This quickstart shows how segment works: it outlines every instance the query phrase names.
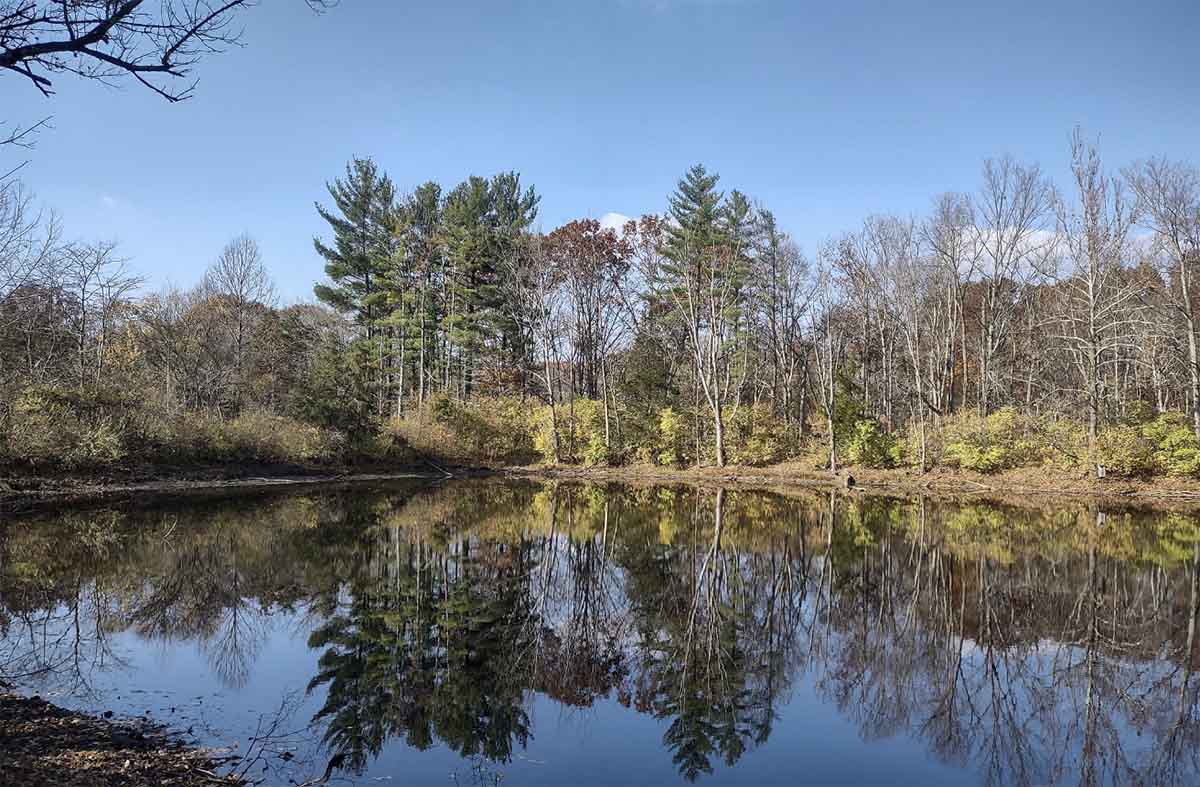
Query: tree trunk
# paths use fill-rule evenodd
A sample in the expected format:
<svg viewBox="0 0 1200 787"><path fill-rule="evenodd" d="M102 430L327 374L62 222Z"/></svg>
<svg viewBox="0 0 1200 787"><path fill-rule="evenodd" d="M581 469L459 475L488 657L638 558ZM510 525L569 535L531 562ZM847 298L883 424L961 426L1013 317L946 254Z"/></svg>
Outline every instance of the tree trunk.
<svg viewBox="0 0 1200 787"><path fill-rule="evenodd" d="M828 377L827 408L830 466L830 471L836 473L837 467L835 425L836 408L835 368L833 354L832 342L827 342L828 352Z"/></svg>
<svg viewBox="0 0 1200 787"><path fill-rule="evenodd" d="M722 420L722 406L719 394L714 399L713 411L714 415L716 460L717 467L725 467L724 433Z"/></svg>
<svg viewBox="0 0 1200 787"><path fill-rule="evenodd" d="M404 413L404 397L406 358L406 351L405 332L401 330L399 339L400 343L398 384L397 388L396 409L396 413L397 417L402 417Z"/></svg>
<svg viewBox="0 0 1200 787"><path fill-rule="evenodd" d="M605 449L606 457L611 461L610 450L611 452L611 434L608 385L606 368L607 364L603 358L600 362L600 377L601 391L603 398L604 431L605 441Z"/></svg>
<svg viewBox="0 0 1200 787"><path fill-rule="evenodd" d="M1190 293L1190 284L1187 272L1187 262L1181 259L1180 264L1180 275L1181 293L1184 303L1185 321L1188 334L1188 349L1190 380L1191 399L1190 406L1194 433L1200 440L1200 358L1198 354L1196 331L1196 318L1195 309Z"/></svg>
<svg viewBox="0 0 1200 787"><path fill-rule="evenodd" d="M425 321L426 311L424 303L425 293L423 289L419 307L421 311L419 326L420 333L417 371L418 375L417 391L418 395L418 409L422 408L425 400L425 383L426 377L425 373L426 333Z"/></svg>
<svg viewBox="0 0 1200 787"><path fill-rule="evenodd" d="M551 416L552 438L552 447L554 463L558 464L561 460L554 390L552 383L550 355L548 348L544 354L544 369Z"/></svg>

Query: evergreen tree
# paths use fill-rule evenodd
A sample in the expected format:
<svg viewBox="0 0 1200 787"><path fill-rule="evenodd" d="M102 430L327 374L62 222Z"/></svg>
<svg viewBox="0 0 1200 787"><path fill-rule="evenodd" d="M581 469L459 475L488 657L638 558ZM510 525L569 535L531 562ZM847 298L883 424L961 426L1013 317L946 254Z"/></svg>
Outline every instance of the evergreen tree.
<svg viewBox="0 0 1200 787"><path fill-rule="evenodd" d="M358 353L372 356L372 362L361 366L369 384L376 392L376 408L382 410L382 370L384 350L376 340L377 328L388 310L388 294L384 283L392 262L396 217L394 188L386 174L380 173L372 159L355 158L347 166L344 179L337 179L327 187L334 204L334 210L316 204L319 215L330 225L334 237L331 245L319 238L314 238L315 249L326 260L325 271L332 284L319 284L314 287L316 297L344 314L351 314L363 333L367 347L358 348Z"/></svg>
<svg viewBox="0 0 1200 787"><path fill-rule="evenodd" d="M490 186L492 212L491 217L494 272L502 260L512 259L529 251L524 241L527 233L536 218L540 197L531 185L522 191L519 174L511 171L493 176ZM497 348L502 363L522 373L533 362L531 345L511 316L516 312L501 302L503 297L498 275L489 280L486 296L488 301L489 321L501 345Z"/></svg>
<svg viewBox="0 0 1200 787"><path fill-rule="evenodd" d="M424 401L436 357L436 340L441 317L439 288L444 272L442 248L442 205L441 187L432 181L420 185L401 205L403 238L399 245L402 269L398 271L403 288L392 297L398 307L394 319L399 332L402 358L414 369L407 387L416 394L418 404Z"/></svg>
<svg viewBox="0 0 1200 787"><path fill-rule="evenodd" d="M522 250L522 237L535 219L540 198L531 186L522 191L518 173L510 172L496 175L490 181L474 175L448 194L443 214L448 271L447 335L457 355L453 360L459 374L461 395L468 396L474 386L481 355L490 348L497 351L511 361L520 343L514 338L519 333L506 315L510 312L503 307L499 276L500 261Z"/></svg>
<svg viewBox="0 0 1200 787"><path fill-rule="evenodd" d="M446 362L448 379L453 375L449 368L455 366L463 396L470 393L474 371L474 361L484 341L484 319L486 314L488 282L494 278L494 260L491 255L488 221L492 198L485 178L473 176L453 189L447 199L444 212L444 230L449 270L447 315L446 322L448 346Z"/></svg>
<svg viewBox="0 0 1200 787"><path fill-rule="evenodd" d="M669 211L674 226L668 224L663 263L657 284L664 298L668 299L685 323L697 386L711 410L716 465L725 465L725 403L742 384L732 364L735 340L741 318L752 218L749 202L740 192L733 192L727 200L716 188L719 178L698 164L689 169L670 198Z"/></svg>
<svg viewBox="0 0 1200 787"><path fill-rule="evenodd" d="M394 187L386 174L381 174L373 160L356 158L347 165L345 177L327 185L335 210L316 204L317 213L331 226L334 235L333 244L328 246L321 238L314 238L315 249L326 261L325 270L333 285L319 284L314 287L316 297L341 312L354 314L357 321L371 336L383 299L379 281L386 271L390 254L395 207Z"/></svg>
<svg viewBox="0 0 1200 787"><path fill-rule="evenodd" d="M715 189L720 177L716 173L710 174L701 163L692 167L679 182L676 190L669 199L669 213L673 221L667 225L666 256L677 266L686 267L698 264L701 254L715 246L719 240L721 205L724 195Z"/></svg>

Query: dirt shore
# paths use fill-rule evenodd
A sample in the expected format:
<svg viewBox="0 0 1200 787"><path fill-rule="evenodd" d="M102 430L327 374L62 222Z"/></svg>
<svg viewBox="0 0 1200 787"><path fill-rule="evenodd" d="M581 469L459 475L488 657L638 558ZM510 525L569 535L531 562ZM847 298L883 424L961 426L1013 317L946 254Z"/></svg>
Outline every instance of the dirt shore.
<svg viewBox="0 0 1200 787"><path fill-rule="evenodd" d="M243 780L218 775L218 766L210 754L170 738L162 727L147 721L117 721L70 711L36 697L28 698L0 692L0 784L28 787L136 787L187 785L243 785Z"/></svg>
<svg viewBox="0 0 1200 787"><path fill-rule="evenodd" d="M1033 499L1040 503L1063 497L1119 500L1200 508L1200 483L1192 479L1164 478L1145 480L1122 478L1092 479L1082 475L1059 472L1042 468L1024 468L990 475L940 468L920 474L910 469L878 470L863 468L849 468L836 474L814 470L795 464L773 466L676 469L648 466L605 468L534 466L491 468L452 468L457 474L623 483L681 483L759 488L807 487L812 488L845 487L850 476L855 489L908 495L915 494Z"/></svg>
<svg viewBox="0 0 1200 787"><path fill-rule="evenodd" d="M286 464L271 465L251 464L237 466L157 467L98 474L0 475L0 512L14 512L49 504L77 503L137 497L151 497L181 494L225 494L238 491L309 485L390 481L409 478L420 479L440 479L448 476L439 466L427 463L340 468Z"/></svg>
<svg viewBox="0 0 1200 787"><path fill-rule="evenodd" d="M989 475L940 468L921 474L909 469L881 470L851 468L835 475L793 463L766 467L712 467L676 469L653 466L591 467L533 465L513 466L447 466L433 460L403 465L336 469L293 465L257 465L154 469L137 473L82 476L0 476L0 512L11 512L47 504L183 494L224 494L236 491L327 484L380 482L404 479L440 480L455 477L499 477L590 482L645 484L678 483L766 488L846 486L848 476L853 476L855 489L890 493L1034 499L1042 503L1062 497L1137 501L1142 504L1200 508L1200 483L1192 479L1169 478L1141 479L1113 478L1099 480L1045 468L1025 468Z"/></svg>

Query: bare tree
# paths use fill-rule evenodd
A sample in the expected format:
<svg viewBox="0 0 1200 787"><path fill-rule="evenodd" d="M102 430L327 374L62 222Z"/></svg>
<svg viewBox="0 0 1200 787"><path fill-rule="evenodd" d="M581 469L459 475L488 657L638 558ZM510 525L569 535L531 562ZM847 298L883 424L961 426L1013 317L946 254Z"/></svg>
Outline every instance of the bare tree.
<svg viewBox="0 0 1200 787"><path fill-rule="evenodd" d="M921 227L923 241L932 259L931 275L937 280L934 286L942 289L938 301L940 312L935 317L935 330L930 367L930 387L935 413L945 413L953 408L955 358L966 359L965 337L963 316L966 278L978 267L980 247L975 241L975 216L970 198L963 194L945 193L935 200L933 213ZM962 397L965 401L966 374L964 368Z"/></svg>
<svg viewBox="0 0 1200 787"><path fill-rule="evenodd" d="M1055 337L1073 360L1081 379L1083 398L1087 408L1089 464L1098 474L1102 472L1096 456L1096 437L1105 395L1105 371L1115 360L1118 347L1132 348L1131 326L1141 321L1138 282L1129 280L1122 266L1127 238L1134 217L1121 180L1104 174L1097 150L1085 141L1077 128L1072 137L1071 154L1075 199L1073 205L1062 198L1055 199L1061 264L1041 269L1055 283L1059 298L1052 320L1056 327Z"/></svg>
<svg viewBox="0 0 1200 787"><path fill-rule="evenodd" d="M927 466L926 422L929 407L924 374L928 338L931 332L927 325L927 320L938 315L941 310L930 308L933 297L941 293L926 290L937 282L930 273L932 267L923 254L915 221L890 217L878 217L868 220L864 227L863 236L865 256L859 262L862 275L868 277L878 296L899 325L907 352L913 383L913 405L916 415L919 443L919 469L923 473Z"/></svg>
<svg viewBox="0 0 1200 787"><path fill-rule="evenodd" d="M815 307L809 311L809 334L812 338L817 396L827 422L827 435L830 472L838 470L836 421L838 396L838 380L845 358L848 334L845 323L844 307L840 300L837 285L832 274L832 261L838 253L836 247L831 244L822 249L822 267L818 273L815 291Z"/></svg>
<svg viewBox="0 0 1200 787"><path fill-rule="evenodd" d="M1164 279L1177 282L1178 289L1168 293L1169 307L1183 319L1190 387L1190 409L1194 432L1200 440L1200 355L1197 348L1198 310L1195 276L1200 262L1200 170L1188 164L1159 158L1137 163L1126 172L1126 178L1137 197L1139 212L1154 233L1157 250L1165 256L1167 263Z"/></svg>
<svg viewBox="0 0 1200 787"><path fill-rule="evenodd" d="M106 348L118 313L129 297L142 284L142 279L129 271L126 260L118 256L116 243L101 242L74 246L65 254L60 274L61 288L74 303L72 333L75 339L77 357L78 385L81 389L89 385L99 384L102 380Z"/></svg>
<svg viewBox="0 0 1200 787"><path fill-rule="evenodd" d="M0 0L0 68L21 75L47 96L54 94L51 74L67 73L111 84L129 76L172 103L189 97L197 82L188 80L192 67L205 55L218 52L240 43L241 30L234 25L239 11L253 4L251 0L161 0L155 3L144 0ZM333 0L305 0L314 11L325 10Z"/></svg>
<svg viewBox="0 0 1200 787"><path fill-rule="evenodd" d="M10 382L34 379L49 370L60 354L54 350L60 346L61 333L55 330L63 304L54 287L53 276L64 250L59 222L55 214L37 208L30 193L19 180L0 183L0 387Z"/></svg>
<svg viewBox="0 0 1200 787"><path fill-rule="evenodd" d="M980 251L969 255L976 265L973 273L982 291L977 319L979 332L979 410L984 416L990 411L993 401L990 394L998 378L996 366L1010 337L1017 308L1019 290L1031 274L1034 266L1043 260L1052 243L1052 234L1047 230L1051 213L1053 190L1037 166L1025 166L1006 157L984 161L984 184L976 200L976 238Z"/></svg>
<svg viewBox="0 0 1200 787"><path fill-rule="evenodd" d="M756 237L751 286L767 363L759 366L769 366L770 380L762 386L769 391L771 401L788 424L796 417L803 429L807 388L807 346L803 322L813 296L809 262L799 247L789 236L778 229L774 215L760 206L755 219ZM799 413L795 412L793 390L799 393Z"/></svg>
<svg viewBox="0 0 1200 787"><path fill-rule="evenodd" d="M205 274L204 285L214 299L228 333L233 355L237 405L240 410L246 400L247 370L247 355L251 338L260 313L265 308L273 305L275 296L274 285L264 264L257 242L250 235L242 234L231 240Z"/></svg>
<svg viewBox="0 0 1200 787"><path fill-rule="evenodd" d="M504 301L509 307L509 316L525 334L532 338L540 353L543 382L551 416L552 446L556 463L561 459L555 386L556 378L555 371L559 358L558 338L564 329L563 302L563 273L558 269L543 237L534 235L515 247L500 260Z"/></svg>
<svg viewBox="0 0 1200 787"><path fill-rule="evenodd" d="M62 248L58 219L53 214L37 209L33 202L33 195L21 182L16 180L0 184L0 302L10 297L23 286L48 274Z"/></svg>

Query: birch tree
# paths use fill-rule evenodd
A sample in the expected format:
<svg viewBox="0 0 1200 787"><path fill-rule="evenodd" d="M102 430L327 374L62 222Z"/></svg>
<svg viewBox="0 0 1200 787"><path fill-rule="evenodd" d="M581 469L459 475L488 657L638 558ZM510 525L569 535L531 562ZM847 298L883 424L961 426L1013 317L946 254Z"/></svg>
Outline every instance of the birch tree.
<svg viewBox="0 0 1200 787"><path fill-rule="evenodd" d="M822 265L817 277L815 289L814 306L809 313L809 334L811 338L814 357L814 379L816 395L827 423L827 444L830 472L836 473L838 469L837 443L840 438L837 429L838 385L845 358L849 334L844 306L839 296L839 289L833 275L833 261L839 253L832 244L822 248Z"/></svg>
<svg viewBox="0 0 1200 787"><path fill-rule="evenodd" d="M1044 259L1052 244L1051 222L1053 215L1053 188L1036 165L1022 165L1008 157L985 160L983 171L984 183L976 198L976 241L981 249L971 256L976 265L972 273L980 288L980 303L977 316L978 344L978 402L980 414L986 415L991 411L1000 379L998 364L1002 362L1002 351L1011 338L1021 288Z"/></svg>
<svg viewBox="0 0 1200 787"><path fill-rule="evenodd" d="M1071 142L1072 199L1056 198L1058 258L1056 266L1044 269L1057 289L1058 303L1053 317L1055 336L1075 365L1087 414L1088 465L1101 475L1103 471L1096 453L1097 434L1105 402L1105 371L1116 359L1119 348L1133 349L1131 327L1141 321L1138 283L1126 277L1122 264L1134 215L1122 181L1103 172L1096 147L1086 142L1077 128Z"/></svg>
<svg viewBox="0 0 1200 787"><path fill-rule="evenodd" d="M1195 166L1159 158L1137 163L1126 172L1126 178L1136 196L1140 215L1153 232L1156 249L1166 258L1165 278L1177 286L1166 292L1170 309L1182 319L1189 381L1189 409L1195 434L1200 440L1200 357L1197 346L1198 315L1197 270L1200 265L1200 171Z"/></svg>

